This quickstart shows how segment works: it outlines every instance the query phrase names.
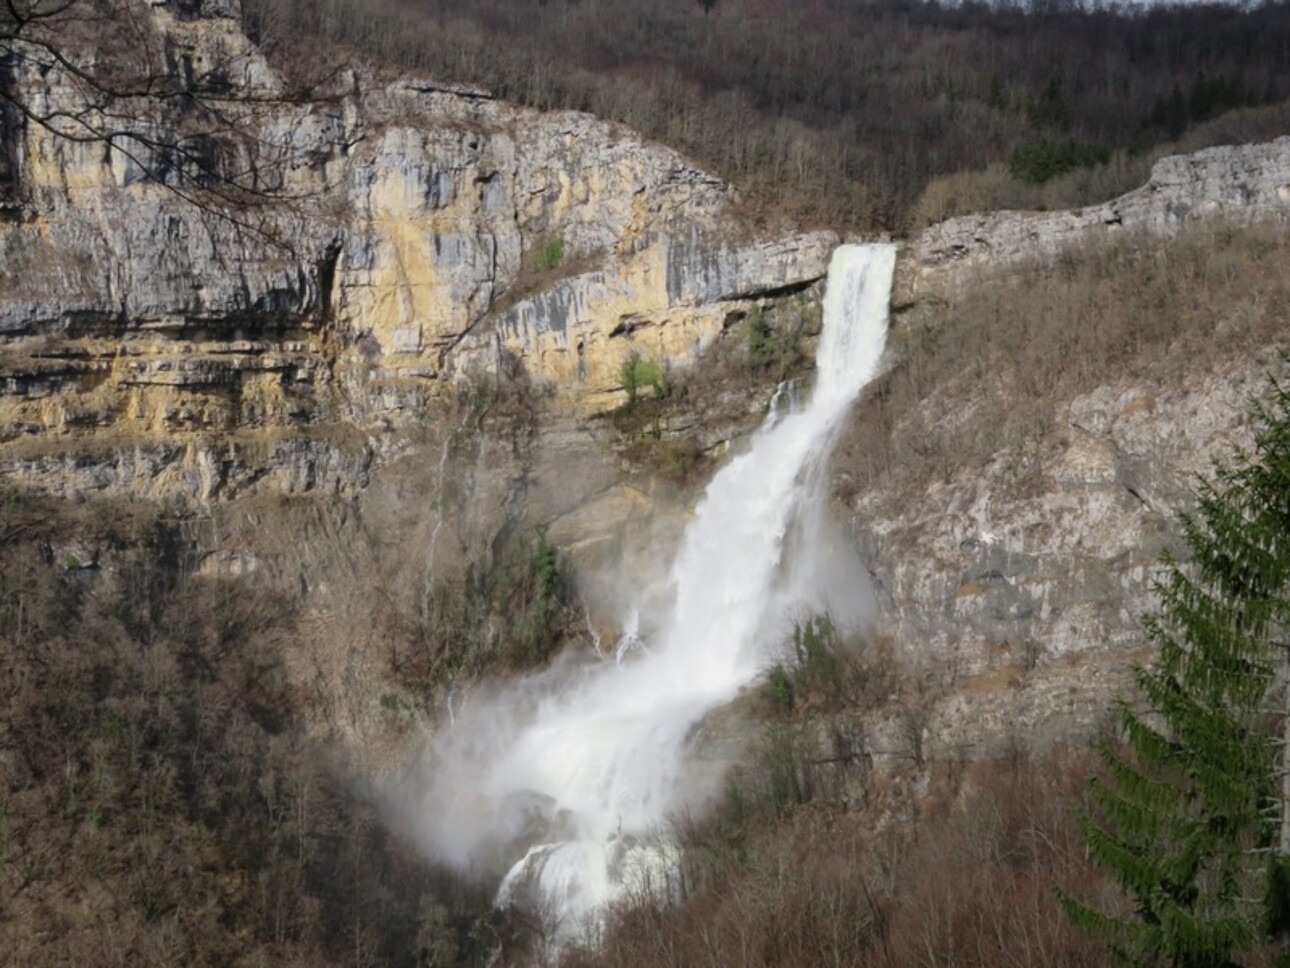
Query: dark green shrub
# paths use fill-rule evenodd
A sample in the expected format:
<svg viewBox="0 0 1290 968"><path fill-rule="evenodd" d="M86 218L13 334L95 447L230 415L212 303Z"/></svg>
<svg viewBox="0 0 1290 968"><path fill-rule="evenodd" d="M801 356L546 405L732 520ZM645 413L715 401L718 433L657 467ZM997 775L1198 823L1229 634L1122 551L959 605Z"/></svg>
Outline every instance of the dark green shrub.
<svg viewBox="0 0 1290 968"><path fill-rule="evenodd" d="M1032 184L1041 184L1073 170L1105 164L1110 160L1109 150L1098 146L1073 140L1059 141L1044 140L1039 142L1019 148L1012 154L1009 165L1010 174L1018 180Z"/></svg>
<svg viewBox="0 0 1290 968"><path fill-rule="evenodd" d="M770 669L765 688L766 696L776 708L784 712L792 712L795 700L795 693L793 677L782 663L778 663Z"/></svg>
<svg viewBox="0 0 1290 968"><path fill-rule="evenodd" d="M752 367L756 370L767 374L776 380L783 380L808 361L802 343L802 333L809 324L806 312L799 303L795 320L787 321L780 317L776 325L772 325L765 311L760 307L754 308L747 319L747 348Z"/></svg>

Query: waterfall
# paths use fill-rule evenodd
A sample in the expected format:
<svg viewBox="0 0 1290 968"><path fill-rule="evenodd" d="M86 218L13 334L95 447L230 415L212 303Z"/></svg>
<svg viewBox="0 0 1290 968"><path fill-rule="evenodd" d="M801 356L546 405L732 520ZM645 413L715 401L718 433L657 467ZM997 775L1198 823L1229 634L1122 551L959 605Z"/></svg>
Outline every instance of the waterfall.
<svg viewBox="0 0 1290 968"><path fill-rule="evenodd" d="M696 803L696 769L686 744L694 725L758 678L783 642L789 608L810 600L813 578L809 563L812 532L825 496L822 470L850 405L876 371L885 343L888 303L895 254L893 245L845 245L834 252L826 285L815 388L807 405L792 411L776 405L743 454L733 459L712 479L687 528L670 574L670 612L652 617L644 634L629 626L616 661L562 666L506 687L473 718L481 728L458 727L442 736L428 820L436 853L462 867L471 866L489 849L529 849L506 876L497 895L500 906L528 897L557 915L564 935L578 934L603 906L638 890L667 891L676 870L675 853L665 834L669 816Z"/></svg>

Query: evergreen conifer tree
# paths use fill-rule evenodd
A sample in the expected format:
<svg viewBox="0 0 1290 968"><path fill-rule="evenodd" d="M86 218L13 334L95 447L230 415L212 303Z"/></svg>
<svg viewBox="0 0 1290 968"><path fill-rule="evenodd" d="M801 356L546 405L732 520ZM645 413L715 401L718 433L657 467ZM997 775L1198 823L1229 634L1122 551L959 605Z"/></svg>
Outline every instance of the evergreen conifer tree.
<svg viewBox="0 0 1290 968"><path fill-rule="evenodd" d="M1290 620L1290 391L1274 382L1268 403L1253 408L1257 447L1215 467L1212 481L1201 484L1197 512L1183 520L1187 561L1166 559L1164 576L1157 584L1159 614L1147 621L1147 634L1159 647L1158 662L1135 673L1148 713L1121 700L1116 710L1128 750L1104 749L1105 775L1091 779L1093 810L1082 819L1089 855L1112 874L1132 903L1132 914L1108 913L1063 894L1061 901L1075 924L1097 935L1130 965L1229 966L1238 954L1267 946L1286 927L1287 866L1290 836L1281 741L1274 736L1290 719L1267 708L1274 695L1285 701L1286 627Z"/></svg>

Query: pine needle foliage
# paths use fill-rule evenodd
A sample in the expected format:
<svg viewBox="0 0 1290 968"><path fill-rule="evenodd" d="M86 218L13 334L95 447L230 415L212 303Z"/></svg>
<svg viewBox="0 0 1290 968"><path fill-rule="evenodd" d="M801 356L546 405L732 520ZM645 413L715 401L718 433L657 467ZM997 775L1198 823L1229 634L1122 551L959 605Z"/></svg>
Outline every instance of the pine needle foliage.
<svg viewBox="0 0 1290 968"><path fill-rule="evenodd" d="M1114 877L1130 902L1132 914L1110 913L1061 893L1061 902L1072 921L1101 940L1125 964L1215 968L1237 964L1234 958L1267 946L1285 923L1286 859L1277 842L1284 809L1272 730L1278 723L1266 708L1285 660L1284 630L1290 620L1290 390L1274 381L1267 401L1253 407L1256 447L1214 467L1212 479L1201 483L1197 511L1183 520L1187 560L1165 559L1163 577L1157 582L1158 612L1145 623L1148 636L1160 649L1156 665L1135 670L1146 711L1122 699L1115 712L1125 740L1125 753L1107 746L1102 752L1105 770L1090 780L1091 808L1082 819L1088 853Z"/></svg>

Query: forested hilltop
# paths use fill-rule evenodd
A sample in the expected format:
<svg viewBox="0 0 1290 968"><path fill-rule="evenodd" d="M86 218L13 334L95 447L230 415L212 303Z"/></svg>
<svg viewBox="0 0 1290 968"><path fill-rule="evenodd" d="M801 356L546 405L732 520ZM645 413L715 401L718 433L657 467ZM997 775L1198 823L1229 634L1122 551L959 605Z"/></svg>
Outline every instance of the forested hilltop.
<svg viewBox="0 0 1290 968"><path fill-rule="evenodd" d="M499 96L543 108L572 108L625 122L739 185L762 213L859 229L900 231L966 211L1077 205L1102 200L1140 184L1157 156L1216 144L1263 140L1285 132L1290 84L1290 6L1270 2L1238 12L1228 5L1102 9L1055 1L1030 6L919 3L908 0L488 0L245 0L244 24L279 63L300 70L315 63L319 35L390 65L484 86Z"/></svg>

